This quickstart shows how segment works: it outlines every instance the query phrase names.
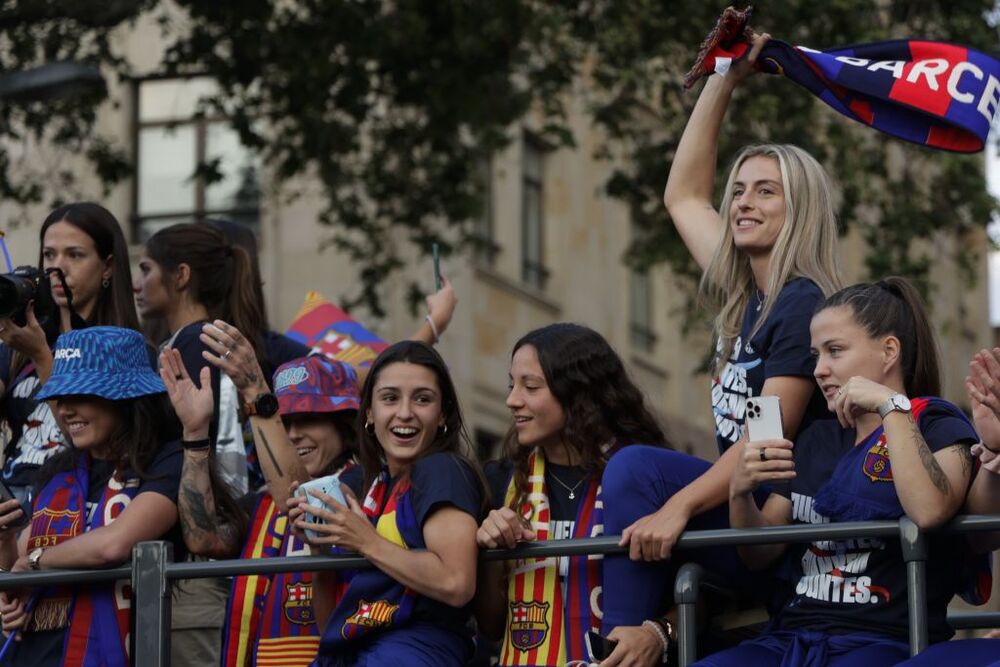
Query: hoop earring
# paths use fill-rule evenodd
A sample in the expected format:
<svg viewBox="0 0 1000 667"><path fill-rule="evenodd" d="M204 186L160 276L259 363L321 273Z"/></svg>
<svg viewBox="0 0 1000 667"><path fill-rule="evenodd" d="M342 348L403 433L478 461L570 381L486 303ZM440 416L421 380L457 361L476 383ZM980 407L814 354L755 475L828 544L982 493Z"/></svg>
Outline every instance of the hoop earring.
<svg viewBox="0 0 1000 667"><path fill-rule="evenodd" d="M442 427L444 436L445 435L447 435L448 431L448 426L446 422Z"/></svg>
<svg viewBox="0 0 1000 667"><path fill-rule="evenodd" d="M103 279L101 284L103 289L107 289L110 285L110 280L106 278L104 279Z"/></svg>
<svg viewBox="0 0 1000 667"><path fill-rule="evenodd" d="M375 434L373 422L369 421L364 424L364 430L370 435L374 437Z"/></svg>

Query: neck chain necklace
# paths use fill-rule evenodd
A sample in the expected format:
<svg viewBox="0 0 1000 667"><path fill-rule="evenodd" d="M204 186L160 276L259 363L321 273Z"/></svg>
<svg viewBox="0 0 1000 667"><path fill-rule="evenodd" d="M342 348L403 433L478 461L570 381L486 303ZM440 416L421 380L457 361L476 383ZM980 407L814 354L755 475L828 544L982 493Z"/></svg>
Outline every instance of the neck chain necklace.
<svg viewBox="0 0 1000 667"><path fill-rule="evenodd" d="M759 289L755 290L755 294L757 302L756 311L760 312L764 304L764 301L766 297Z"/></svg>
<svg viewBox="0 0 1000 667"><path fill-rule="evenodd" d="M578 480L576 484L571 487L558 478L550 468L548 472L554 480L569 492L568 499L575 499L575 491L590 475L585 475Z"/></svg>

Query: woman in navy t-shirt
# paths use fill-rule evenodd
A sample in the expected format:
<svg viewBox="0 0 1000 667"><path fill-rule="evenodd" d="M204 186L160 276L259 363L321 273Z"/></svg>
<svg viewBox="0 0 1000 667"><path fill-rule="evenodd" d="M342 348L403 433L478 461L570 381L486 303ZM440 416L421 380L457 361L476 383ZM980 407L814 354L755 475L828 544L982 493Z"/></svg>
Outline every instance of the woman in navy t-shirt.
<svg viewBox="0 0 1000 667"><path fill-rule="evenodd" d="M925 531L954 517L964 501L972 477L971 445L979 441L974 429L959 408L935 396L941 391L934 338L918 294L904 278L891 278L872 284L855 285L830 296L811 321L812 347L817 355L815 378L836 418L814 422L794 442L775 440L748 442L731 481L730 520L735 527L896 519L906 515ZM790 556L797 580L794 593L764 635L697 663L709 667L750 664L857 665L892 665L908 656L906 571L898 539L848 539L815 541ZM933 534L928 537L930 550L927 598L930 641L942 641L952 635L945 619L948 602L962 587L964 541ZM784 555L788 545L741 546L740 554L752 569L764 568ZM762 484L772 484L776 490L760 509L752 494Z"/></svg>
<svg viewBox="0 0 1000 667"><path fill-rule="evenodd" d="M476 586L477 559L476 528L485 508L485 484L479 469L466 455L467 445L457 395L443 360L428 344L405 340L386 349L374 361L362 391L360 406L359 456L368 492L360 502L347 492L347 506L322 493L313 494L326 505L321 510L296 497L289 501L289 517L299 538L321 553L333 545L362 555L375 567L356 572L335 605L332 596L317 594L312 597L317 626L324 628L315 666L344 667L352 665L406 665L433 667L463 667L471 656L472 642L466 627ZM318 592L336 585L328 572L316 573L313 582ZM305 514L321 518L322 524L307 523ZM318 535L311 539L302 532L308 527Z"/></svg>
<svg viewBox="0 0 1000 667"><path fill-rule="evenodd" d="M749 55L726 74L709 76L675 153L663 200L680 236L703 271L700 294L716 308L715 331L718 347L713 368L711 398L721 459L699 480L666 499L660 510L637 521L625 531L625 542L634 542L633 557L664 558L690 518L724 503L732 470L742 448L742 435L746 398L771 394L781 398L784 432L788 438L823 414L823 403L811 379L813 362L809 352L808 321L821 299L840 287L837 253L837 228L831 184L822 166L804 150L790 145L749 146L739 153L730 172L718 212L713 204L719 133L732 92L749 73L767 37L757 38Z"/></svg>

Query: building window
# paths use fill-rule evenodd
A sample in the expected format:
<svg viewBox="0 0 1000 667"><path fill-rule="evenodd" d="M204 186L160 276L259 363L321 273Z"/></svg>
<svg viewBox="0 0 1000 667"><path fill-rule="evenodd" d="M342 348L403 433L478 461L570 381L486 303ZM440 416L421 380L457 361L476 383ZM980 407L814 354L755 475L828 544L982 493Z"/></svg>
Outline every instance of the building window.
<svg viewBox="0 0 1000 667"><path fill-rule="evenodd" d="M492 267L496 257L500 250L500 246L496 243L494 227L493 198L493 176L492 161L488 158L484 158L479 164L476 175L477 180L480 187L482 208L478 217L474 220L473 235L475 247L475 257L481 264Z"/></svg>
<svg viewBox="0 0 1000 667"><path fill-rule="evenodd" d="M136 94L136 139L137 165L134 217L138 241L142 242L159 229L176 223L215 217L244 223L256 230L259 225L260 190L257 163L224 118L208 115L199 108L200 101L216 92L216 85L210 77L196 77L185 79L152 79L138 82Z"/></svg>
<svg viewBox="0 0 1000 667"><path fill-rule="evenodd" d="M522 280L527 284L538 289L544 289L549 273L544 264L544 221L543 198L544 149L539 142L526 137L523 148L522 181Z"/></svg>
<svg viewBox="0 0 1000 667"><path fill-rule="evenodd" d="M650 274L633 270L630 274L630 297L629 301L630 323L630 336L633 347L646 352L652 352L656 342L657 338L653 328L653 307L652 282Z"/></svg>

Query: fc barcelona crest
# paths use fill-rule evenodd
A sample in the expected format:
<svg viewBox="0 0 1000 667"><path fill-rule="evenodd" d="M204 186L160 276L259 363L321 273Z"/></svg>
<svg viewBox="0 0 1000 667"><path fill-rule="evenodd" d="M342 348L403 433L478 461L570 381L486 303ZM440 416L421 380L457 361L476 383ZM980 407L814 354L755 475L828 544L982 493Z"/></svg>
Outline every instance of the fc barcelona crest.
<svg viewBox="0 0 1000 667"><path fill-rule="evenodd" d="M290 622L303 625L314 623L315 619L312 604L312 583L295 582L297 583L286 584L285 589L284 612L286 617Z"/></svg>
<svg viewBox="0 0 1000 667"><path fill-rule="evenodd" d="M371 602L361 599L358 604L357 610L344 623L341 630L342 636L346 639L355 639L371 629L387 627L391 625L394 614L398 611L400 605L390 603L385 600L378 600Z"/></svg>
<svg viewBox="0 0 1000 667"><path fill-rule="evenodd" d="M517 601L510 603L511 617L509 632L512 646L525 652L540 645L545 641L549 628L548 616L550 604L545 603Z"/></svg>
<svg viewBox="0 0 1000 667"><path fill-rule="evenodd" d="M869 449L866 454L863 463L863 473L873 482L892 482L893 478L885 435L883 434Z"/></svg>

